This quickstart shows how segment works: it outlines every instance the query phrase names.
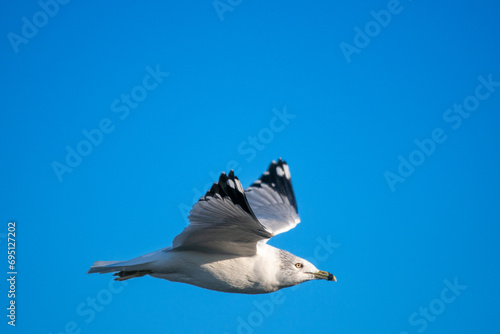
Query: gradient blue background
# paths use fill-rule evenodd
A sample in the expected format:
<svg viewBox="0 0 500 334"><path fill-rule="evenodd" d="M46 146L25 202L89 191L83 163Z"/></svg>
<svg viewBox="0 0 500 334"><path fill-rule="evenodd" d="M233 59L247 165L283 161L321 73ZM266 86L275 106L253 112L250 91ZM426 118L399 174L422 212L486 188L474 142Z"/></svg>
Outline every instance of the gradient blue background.
<svg viewBox="0 0 500 334"><path fill-rule="evenodd" d="M500 332L499 246L500 87L455 131L442 119L445 111L474 93L480 75L500 82L499 5L495 2L401 1L402 10L348 63L339 46L342 41L353 45L355 25L362 29L373 19L369 11L387 9L387 1L358 1L351 3L288 1L244 1L219 17L211 1L113 2L90 4L74 1L60 7L57 14L15 53L7 33L21 34L22 16L31 19L41 9L35 0L8 3L1 12L2 110L0 117L2 256L2 266L7 272L5 235L8 220L17 220L18 302L16 329L6 325L7 285L2 279L1 331L11 333L60 333L73 326L82 333L238 333L239 319L258 318L255 302L267 305L272 295L253 296L221 293L147 277L132 280L90 319L86 298L109 297L110 275L85 275L94 260L125 260L166 246L187 224L182 212L231 160L238 162L238 175L245 187L260 175L272 160L282 156L289 163L302 221L296 229L275 238L269 243L303 257L314 257L318 236L339 246L317 266L338 276L338 283L318 281L283 290L280 301L251 332L258 333L401 333L418 333L424 325L412 326L408 317L440 297L446 279L468 286L424 331L428 333ZM414 140L427 139L435 128L443 128L448 138L392 193L383 173L397 171L400 155L407 158L416 147ZM94 129L107 117L115 127L60 183L52 167L54 160L64 164L67 144L74 149L85 138L81 131ZM142 83L147 66L156 67L171 74L122 120L112 110L111 103ZM295 117L250 159L248 136L259 136L283 107Z"/></svg>

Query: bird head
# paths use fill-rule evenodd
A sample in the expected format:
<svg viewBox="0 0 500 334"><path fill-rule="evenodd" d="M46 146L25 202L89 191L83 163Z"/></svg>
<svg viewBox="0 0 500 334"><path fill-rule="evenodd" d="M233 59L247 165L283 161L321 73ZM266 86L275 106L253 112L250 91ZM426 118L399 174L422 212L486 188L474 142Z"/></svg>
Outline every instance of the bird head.
<svg viewBox="0 0 500 334"><path fill-rule="evenodd" d="M279 251L280 263L280 269L278 272L278 280L282 287L287 287L292 286L311 280L318 279L322 279L330 281L337 281L336 277L332 274L328 272L319 270L310 262L285 251L281 250Z"/></svg>

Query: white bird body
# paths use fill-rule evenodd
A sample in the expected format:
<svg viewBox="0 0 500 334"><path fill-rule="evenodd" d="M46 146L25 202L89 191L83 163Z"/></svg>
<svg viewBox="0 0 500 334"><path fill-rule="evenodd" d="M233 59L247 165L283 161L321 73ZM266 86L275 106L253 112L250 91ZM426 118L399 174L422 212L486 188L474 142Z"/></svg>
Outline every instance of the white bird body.
<svg viewBox="0 0 500 334"><path fill-rule="evenodd" d="M277 276L277 268L272 265L276 260L278 249L263 243L255 255L248 257L235 257L234 255L216 254L194 251L170 251L163 253L159 259L151 264L152 276L176 282L186 283L212 290L227 292L249 293L253 294L274 292L280 288Z"/></svg>
<svg viewBox="0 0 500 334"><path fill-rule="evenodd" d="M118 281L146 275L171 281L185 283L212 290L224 292L252 294L268 293L314 279L337 280L332 274L319 270L309 262L286 251L275 248L266 243L272 236L289 230L300 222L297 212L297 207L290 179L288 165L280 159L277 163L273 161L268 170L245 191L232 170L227 177L223 172L220 179L193 207L189 215L190 225L174 239L172 246L126 261L96 262L87 273L104 273L115 272Z"/></svg>

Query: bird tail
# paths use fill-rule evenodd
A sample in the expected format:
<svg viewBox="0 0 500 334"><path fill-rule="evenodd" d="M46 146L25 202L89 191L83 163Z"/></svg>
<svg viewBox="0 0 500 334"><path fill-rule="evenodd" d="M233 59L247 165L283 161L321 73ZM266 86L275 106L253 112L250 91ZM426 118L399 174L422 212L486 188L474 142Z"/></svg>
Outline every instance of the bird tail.
<svg viewBox="0 0 500 334"><path fill-rule="evenodd" d="M136 277L141 277L152 272L151 270L151 263L156 261L161 253L169 250L171 248L168 248L144 255L128 261L96 261L87 272L87 274L96 273L110 273L114 272L115 280L121 281Z"/></svg>
<svg viewBox="0 0 500 334"><path fill-rule="evenodd" d="M117 269L113 269L117 264L125 262L126 261L96 261L91 267L89 271L87 272L88 274L93 273L107 273L115 271Z"/></svg>
<svg viewBox="0 0 500 334"><path fill-rule="evenodd" d="M121 281L136 277L141 277L152 272L149 270L141 270L147 263L136 264L132 265L126 263L131 261L129 261L96 261L91 267L87 273L89 274L94 273L110 273L114 272L113 276L117 276L114 280Z"/></svg>

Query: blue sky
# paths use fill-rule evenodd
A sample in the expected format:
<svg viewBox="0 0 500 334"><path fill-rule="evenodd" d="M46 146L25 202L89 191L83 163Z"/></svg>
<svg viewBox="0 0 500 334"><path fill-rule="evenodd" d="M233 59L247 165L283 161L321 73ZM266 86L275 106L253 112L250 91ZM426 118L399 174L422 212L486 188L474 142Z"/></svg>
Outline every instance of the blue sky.
<svg viewBox="0 0 500 334"><path fill-rule="evenodd" d="M148 4L115 2L101 4L44 0L9 3L1 12L2 105L0 124L2 229L0 239L7 277L7 223L16 220L16 329L7 324L8 282L2 280L2 332L13 333L264 333L279 332L392 333L499 332L499 251L500 87L499 6L496 2L360 1L346 3L290 1L156 1ZM338 283L313 281L275 294L254 296L220 293L148 277L128 281L127 285L112 283L110 275L85 275L94 260L125 260L166 246L187 224L185 212L221 171L233 168L246 187L280 156L289 163L302 222L296 229L272 239L269 243L316 262L319 268L336 274Z"/></svg>

